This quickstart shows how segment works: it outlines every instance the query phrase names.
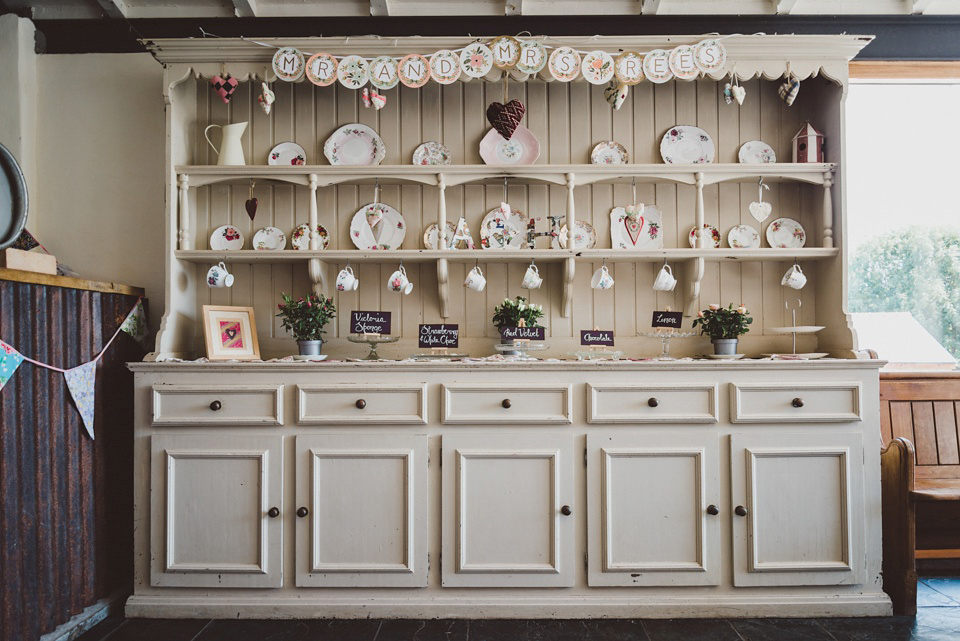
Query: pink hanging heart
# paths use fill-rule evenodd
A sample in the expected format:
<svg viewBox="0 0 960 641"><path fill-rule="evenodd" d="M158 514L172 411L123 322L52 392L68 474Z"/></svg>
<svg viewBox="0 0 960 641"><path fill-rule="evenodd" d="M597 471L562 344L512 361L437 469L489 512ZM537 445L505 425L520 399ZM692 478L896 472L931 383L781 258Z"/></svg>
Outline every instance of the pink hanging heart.
<svg viewBox="0 0 960 641"><path fill-rule="evenodd" d="M228 76L226 78L216 75L211 80L211 84L223 101L225 103L229 103L232 96L238 87L238 81L232 77Z"/></svg>
<svg viewBox="0 0 960 641"><path fill-rule="evenodd" d="M383 218L383 208L376 206L368 208L366 212L366 219L369 226L373 229Z"/></svg>
<svg viewBox="0 0 960 641"><path fill-rule="evenodd" d="M516 100L512 100L505 104L495 102L490 104L487 110L486 115L488 120L494 129L504 138L509 140L519 125L522 118L525 112L525 107L522 102Z"/></svg>
<svg viewBox="0 0 960 641"><path fill-rule="evenodd" d="M641 216L637 216L635 220L628 217L623 219L627 232L632 244L635 246L637 243L644 225L644 218Z"/></svg>

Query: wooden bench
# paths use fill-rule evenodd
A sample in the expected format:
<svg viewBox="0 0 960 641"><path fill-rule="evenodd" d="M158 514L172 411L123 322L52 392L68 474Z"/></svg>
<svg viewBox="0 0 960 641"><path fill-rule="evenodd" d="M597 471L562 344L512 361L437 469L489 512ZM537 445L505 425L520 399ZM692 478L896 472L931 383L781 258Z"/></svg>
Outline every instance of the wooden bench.
<svg viewBox="0 0 960 641"><path fill-rule="evenodd" d="M960 374L948 372L899 373L881 373L880 389L882 437L887 446L882 455L884 566L884 588L894 601L895 614L916 614L916 559L960 559L960 455L960 437L958 433L958 416L960 412Z"/></svg>

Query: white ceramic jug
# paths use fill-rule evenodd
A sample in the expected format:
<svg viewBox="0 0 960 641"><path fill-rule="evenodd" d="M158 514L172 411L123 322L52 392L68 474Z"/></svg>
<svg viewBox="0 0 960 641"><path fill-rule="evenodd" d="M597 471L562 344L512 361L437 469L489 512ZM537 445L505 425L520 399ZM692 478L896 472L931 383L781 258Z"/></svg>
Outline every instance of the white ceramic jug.
<svg viewBox="0 0 960 641"><path fill-rule="evenodd" d="M244 157L241 138L249 122L241 122L224 126L214 124L207 127L204 133L207 140L210 145L218 155L218 165L246 165ZM222 139L219 151L210 139L208 133L210 129L216 127L222 129Z"/></svg>

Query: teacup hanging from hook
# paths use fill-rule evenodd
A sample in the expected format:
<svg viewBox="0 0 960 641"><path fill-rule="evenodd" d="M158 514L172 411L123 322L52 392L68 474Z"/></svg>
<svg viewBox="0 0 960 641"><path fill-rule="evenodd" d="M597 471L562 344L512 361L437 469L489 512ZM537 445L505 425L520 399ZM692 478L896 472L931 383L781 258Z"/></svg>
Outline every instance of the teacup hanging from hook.
<svg viewBox="0 0 960 641"><path fill-rule="evenodd" d="M757 221L761 223L771 215L772 211L771 203L763 201L763 189L770 189L768 185L764 184L764 179L760 177L758 189L759 194L757 202L752 202L749 206L749 212Z"/></svg>

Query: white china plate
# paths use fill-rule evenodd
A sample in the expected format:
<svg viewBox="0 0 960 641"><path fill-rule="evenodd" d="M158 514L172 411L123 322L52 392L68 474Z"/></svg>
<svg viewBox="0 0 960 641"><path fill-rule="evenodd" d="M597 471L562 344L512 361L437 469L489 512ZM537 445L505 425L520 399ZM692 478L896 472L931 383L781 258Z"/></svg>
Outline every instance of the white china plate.
<svg viewBox="0 0 960 641"><path fill-rule="evenodd" d="M760 236L758 231L754 228L748 225L735 225L728 233L727 239L729 247L737 249L752 249L760 247Z"/></svg>
<svg viewBox="0 0 960 641"><path fill-rule="evenodd" d="M282 231L275 227L266 227L257 231L253 238L253 249L273 251L286 249L286 237Z"/></svg>
<svg viewBox="0 0 960 641"><path fill-rule="evenodd" d="M790 249L801 248L805 245L805 233L802 227L797 221L787 218L779 218L771 223L766 230L766 238L771 248L786 248Z"/></svg>
<svg viewBox="0 0 960 641"><path fill-rule="evenodd" d="M445 146L438 142L432 141L427 141L418 146L414 152L412 159L414 165L449 165L451 161L449 151Z"/></svg>
<svg viewBox="0 0 960 641"><path fill-rule="evenodd" d="M332 134L326 141L324 145L324 155L332 165L378 165L385 156L385 145L377 133L367 126L356 123L341 127Z"/></svg>
<svg viewBox="0 0 960 641"><path fill-rule="evenodd" d="M591 164L619 165L628 163L628 154L624 147L619 143L615 141L607 141L596 144L591 153Z"/></svg>
<svg viewBox="0 0 960 641"><path fill-rule="evenodd" d="M439 249L439 245L438 232L439 228L437 223L431 223L425 231L423 237L424 247L429 250L434 250ZM447 222L446 225L447 232L446 249L453 249L453 238L456 232L456 227L452 222Z"/></svg>
<svg viewBox="0 0 960 641"><path fill-rule="evenodd" d="M299 361L310 361L317 362L325 360L329 356L325 354L319 355L293 355L293 359Z"/></svg>
<svg viewBox="0 0 960 641"><path fill-rule="evenodd" d="M210 237L210 245L211 249L220 251L225 250L239 250L243 248L244 242L244 238L242 232L237 228L231 225L225 225L216 229Z"/></svg>
<svg viewBox="0 0 960 641"><path fill-rule="evenodd" d="M707 354L706 356L711 359L720 360L738 360L744 358L746 354L727 354L723 355L713 354Z"/></svg>
<svg viewBox="0 0 960 641"><path fill-rule="evenodd" d="M495 129L491 128L481 141L479 151L481 157L486 164L494 165L501 164L531 164L536 161L540 154L540 144L530 130L522 125L519 125L510 140L504 139Z"/></svg>
<svg viewBox="0 0 960 641"><path fill-rule="evenodd" d="M485 249L522 249L526 247L526 232L528 220L527 216L518 210L512 209L509 215L505 217L499 206L489 211L481 222L480 228L481 246Z"/></svg>
<svg viewBox="0 0 960 641"><path fill-rule="evenodd" d="M799 354L761 354L762 357L767 358L781 358L784 360L813 360L828 357L830 353L801 353Z"/></svg>
<svg viewBox="0 0 960 641"><path fill-rule="evenodd" d="M270 151L267 161L268 165L283 166L297 166L306 164L306 154L304 149L299 145L293 142L284 142L277 145Z"/></svg>
<svg viewBox="0 0 960 641"><path fill-rule="evenodd" d="M383 203L370 203L358 210L351 221L350 236L353 243L361 250L386 250L399 249L406 233L406 227L403 217L400 212L390 206ZM374 206L382 208L383 215L380 221L371 228L367 221L367 214Z"/></svg>
<svg viewBox="0 0 960 641"><path fill-rule="evenodd" d="M770 333L775 334L793 334L791 333L806 334L815 333L825 329L825 326L797 326L795 327L769 327L765 329Z"/></svg>
<svg viewBox="0 0 960 641"><path fill-rule="evenodd" d="M310 246L309 229L309 224L302 224L294 230L291 239L291 243L294 249L299 250L309 250ZM321 245L318 250L324 250L328 248L329 242L329 236L327 231L323 226L318 224L317 231L321 240Z"/></svg>
<svg viewBox="0 0 960 641"><path fill-rule="evenodd" d="M663 249L662 214L655 205L645 205L643 212L635 217L629 217L625 207L616 207L612 209L610 214L611 224L611 248L616 249Z"/></svg>
<svg viewBox="0 0 960 641"><path fill-rule="evenodd" d="M592 249L596 246L597 240L597 234L595 229L590 224L580 220L575 220L574 226L573 243L573 248L577 250L586 249ZM561 248L566 249L568 245L568 230L565 224L561 228L558 239Z"/></svg>
<svg viewBox="0 0 960 641"><path fill-rule="evenodd" d="M772 147L763 141L756 140L744 143L740 148L738 154L738 159L741 164L761 164L776 163L776 155Z"/></svg>
<svg viewBox="0 0 960 641"><path fill-rule="evenodd" d="M713 241L714 248L720 248L721 236L716 227L715 227L706 223L704 225L704 229L707 229ZM688 236L688 238L691 248L696 248L697 244L696 233L696 227L694 226Z"/></svg>
<svg viewBox="0 0 960 641"><path fill-rule="evenodd" d="M684 125L677 125L667 130L661 141L660 148L661 155L665 163L672 164L699 164L712 163L715 155L715 145L709 134L699 127Z"/></svg>

